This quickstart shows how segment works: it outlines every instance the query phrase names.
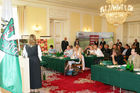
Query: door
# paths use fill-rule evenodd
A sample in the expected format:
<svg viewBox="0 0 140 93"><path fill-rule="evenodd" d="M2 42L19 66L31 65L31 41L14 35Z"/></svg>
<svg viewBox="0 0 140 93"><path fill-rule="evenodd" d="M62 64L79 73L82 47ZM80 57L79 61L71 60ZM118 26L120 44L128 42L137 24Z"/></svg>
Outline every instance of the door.
<svg viewBox="0 0 140 93"><path fill-rule="evenodd" d="M131 45L132 45L135 39L138 39L136 40L140 41L140 22L131 22L133 23L128 23L128 36L127 43Z"/></svg>
<svg viewBox="0 0 140 93"><path fill-rule="evenodd" d="M53 37L54 41L54 48L58 51L60 52L61 50L61 41L63 40L64 36L63 37L64 33L64 21L54 20L52 21L51 22L51 30L52 28L51 32L51 36ZM52 27L52 26L53 26L54 27Z"/></svg>

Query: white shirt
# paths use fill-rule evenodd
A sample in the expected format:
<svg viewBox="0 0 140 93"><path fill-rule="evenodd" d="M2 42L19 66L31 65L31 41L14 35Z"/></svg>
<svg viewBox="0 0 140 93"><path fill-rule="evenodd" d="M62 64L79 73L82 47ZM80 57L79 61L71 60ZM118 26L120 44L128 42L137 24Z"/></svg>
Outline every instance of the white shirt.
<svg viewBox="0 0 140 93"><path fill-rule="evenodd" d="M125 49L122 54L125 55L126 55L126 53L128 49Z"/></svg>
<svg viewBox="0 0 140 93"><path fill-rule="evenodd" d="M90 54L94 53L94 50L89 50Z"/></svg>
<svg viewBox="0 0 140 93"><path fill-rule="evenodd" d="M73 49L69 49L71 50L67 50L64 52L64 56L65 55L69 57L71 57L73 54Z"/></svg>
<svg viewBox="0 0 140 93"><path fill-rule="evenodd" d="M53 54L56 53L56 49L51 49L51 47L48 51L49 54Z"/></svg>
<svg viewBox="0 0 140 93"><path fill-rule="evenodd" d="M42 54L40 46L38 44L38 56L41 62L42 61L42 57L41 59L42 55ZM23 54L21 54L25 57L29 57L28 56L25 46L26 48L26 44L23 49Z"/></svg>
<svg viewBox="0 0 140 93"><path fill-rule="evenodd" d="M100 49L98 47L96 51L95 49L94 52L97 56L98 57L104 57L104 55Z"/></svg>

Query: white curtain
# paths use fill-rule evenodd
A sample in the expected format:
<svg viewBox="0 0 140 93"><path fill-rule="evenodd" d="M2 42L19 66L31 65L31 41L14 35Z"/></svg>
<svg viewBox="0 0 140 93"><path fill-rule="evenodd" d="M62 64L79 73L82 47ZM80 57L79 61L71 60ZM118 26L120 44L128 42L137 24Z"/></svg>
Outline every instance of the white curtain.
<svg viewBox="0 0 140 93"><path fill-rule="evenodd" d="M12 14L14 19L15 33L17 38L20 38L19 31L18 19L17 6L12 6L12 11L13 13ZM2 6L0 6L0 23L1 24L2 11ZM1 30L0 32L0 37L1 35ZM1 29L1 25L0 24L0 26Z"/></svg>

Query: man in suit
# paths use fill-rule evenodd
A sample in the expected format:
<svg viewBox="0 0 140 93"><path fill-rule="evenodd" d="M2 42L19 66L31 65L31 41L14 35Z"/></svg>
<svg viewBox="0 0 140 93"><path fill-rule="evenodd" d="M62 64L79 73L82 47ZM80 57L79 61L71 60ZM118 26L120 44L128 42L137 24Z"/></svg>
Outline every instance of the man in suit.
<svg viewBox="0 0 140 93"><path fill-rule="evenodd" d="M99 41L98 43L98 39L95 39L94 44L97 45L98 48Z"/></svg>
<svg viewBox="0 0 140 93"><path fill-rule="evenodd" d="M119 46L117 45L122 44L118 38L117 41L116 45Z"/></svg>
<svg viewBox="0 0 140 93"><path fill-rule="evenodd" d="M69 44L68 40L67 42L67 37L66 36L62 42L61 43L61 47L63 52L66 51L64 50L68 48L67 47Z"/></svg>
<svg viewBox="0 0 140 93"><path fill-rule="evenodd" d="M136 49L139 49L139 41L138 43L137 39L134 40L136 41L132 44L136 46Z"/></svg>
<svg viewBox="0 0 140 93"><path fill-rule="evenodd" d="M128 58L131 54L131 50L129 45L127 43L125 46L124 52L123 50L122 54L127 61Z"/></svg>
<svg viewBox="0 0 140 93"><path fill-rule="evenodd" d="M106 44L106 41L104 41L104 38L102 38L100 44L101 45L103 46L104 49L104 45Z"/></svg>
<svg viewBox="0 0 140 93"><path fill-rule="evenodd" d="M123 52L125 48L123 46L122 48L122 43L119 43L120 49L122 54L122 52Z"/></svg>
<svg viewBox="0 0 140 93"><path fill-rule="evenodd" d="M109 59L111 56L111 50L109 49L109 45L107 44L105 44L104 47L103 51L102 51L104 55L104 57L105 59Z"/></svg>

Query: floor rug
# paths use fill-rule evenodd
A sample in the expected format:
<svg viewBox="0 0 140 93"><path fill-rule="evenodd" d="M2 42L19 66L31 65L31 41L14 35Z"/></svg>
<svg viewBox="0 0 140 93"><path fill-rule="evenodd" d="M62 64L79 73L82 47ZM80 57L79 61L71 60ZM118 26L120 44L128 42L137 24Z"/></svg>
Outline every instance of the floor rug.
<svg viewBox="0 0 140 93"><path fill-rule="evenodd" d="M120 93L120 89L115 87L114 89L112 86L104 84L100 82L91 80L91 74L90 70L87 70L81 73L77 73L79 74L75 76L66 76L60 73L52 71L46 70L44 72L43 70L43 75L45 72L46 78L47 79L42 81L42 87L44 88L42 88L45 92L46 93ZM123 89L121 93L129 93L124 90Z"/></svg>

